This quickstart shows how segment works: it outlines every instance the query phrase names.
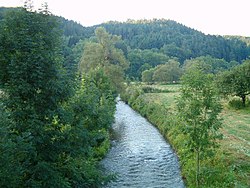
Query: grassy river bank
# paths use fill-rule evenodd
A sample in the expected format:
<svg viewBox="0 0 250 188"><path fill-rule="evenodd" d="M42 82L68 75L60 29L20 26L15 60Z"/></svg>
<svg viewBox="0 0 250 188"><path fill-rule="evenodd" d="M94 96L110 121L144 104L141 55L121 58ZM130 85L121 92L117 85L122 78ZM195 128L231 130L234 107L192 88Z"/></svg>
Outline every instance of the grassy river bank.
<svg viewBox="0 0 250 188"><path fill-rule="evenodd" d="M227 101L222 101L223 107L221 115L223 127L220 131L223 133L223 138L220 142L220 147L216 152L212 158L207 158L202 161L201 177L201 187L250 187L250 139L249 135L250 129L250 119L249 115L250 109L249 105L244 109L236 109L230 106ZM136 84L128 87L127 92L122 97L128 104L155 125L172 146L178 155L180 161L182 176L188 188L189 187L195 187L195 162L193 154L185 147L186 143L185 136L180 132L181 126L178 121L177 114L176 101L179 95L180 85L148 85Z"/></svg>

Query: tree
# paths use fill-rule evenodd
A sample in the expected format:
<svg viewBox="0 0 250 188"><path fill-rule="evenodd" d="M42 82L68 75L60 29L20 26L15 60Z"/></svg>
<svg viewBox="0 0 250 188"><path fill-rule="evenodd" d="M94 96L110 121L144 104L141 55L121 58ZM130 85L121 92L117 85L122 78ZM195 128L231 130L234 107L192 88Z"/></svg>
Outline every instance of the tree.
<svg viewBox="0 0 250 188"><path fill-rule="evenodd" d="M44 116L48 115L48 111L52 111L56 109L58 105L64 98L67 93L62 85L64 85L62 77L64 72L60 63L64 60L60 54L60 32L57 28L57 22L49 15L41 13L29 12L23 9L19 9L19 10L9 13L6 17L2 26L0 41L1 45L0 50L0 62L1 72L0 81L3 91L9 95L8 100L8 107L13 111L22 111L22 115L17 113L15 118L23 118L35 113Z"/></svg>
<svg viewBox="0 0 250 188"><path fill-rule="evenodd" d="M61 37L57 22L45 9L40 12L33 12L21 8L7 14L1 25L0 32L0 95L1 99L0 106L0 160L5 163L0 165L0 186L5 187L60 187L64 188L73 187L99 187L105 179L97 166L97 159L103 156L109 145L108 130L114 118L115 105L112 86L110 86L110 81L104 73L98 69L79 80L75 80L76 84L71 85L64 69L61 44Z"/></svg>
<svg viewBox="0 0 250 188"><path fill-rule="evenodd" d="M144 68L151 67L149 68L154 67L160 64L163 64L169 60L169 57L164 54L150 50L144 50L137 49L133 50L130 50L128 54L128 59L130 63L130 65L127 71L126 71L129 77L137 80L141 78L141 75L144 70L147 70Z"/></svg>
<svg viewBox="0 0 250 188"><path fill-rule="evenodd" d="M184 60L189 59L190 56L191 58L192 52L191 54L191 50L187 49L183 49L177 46L173 43L169 44L166 45L166 43L161 49L162 52L168 56L173 58L174 57L178 57L178 58L180 62L184 62Z"/></svg>
<svg viewBox="0 0 250 188"><path fill-rule="evenodd" d="M218 76L217 82L216 82L220 92L225 95L230 95L235 96L233 95L240 97L242 101L242 105L245 106L246 104L246 97L249 93L250 95L250 60L246 60L243 64L237 66L228 71L223 72L220 74Z"/></svg>
<svg viewBox="0 0 250 188"><path fill-rule="evenodd" d="M151 69L143 71L142 74L142 80L143 82L147 82L148 83L153 82L153 76L155 69L151 68Z"/></svg>
<svg viewBox="0 0 250 188"><path fill-rule="evenodd" d="M178 101L178 109L179 115L183 122L182 131L187 137L188 147L192 153L194 152L196 160L196 186L199 187L200 183L200 163L203 158L208 157L207 153L213 150L216 145L216 139L221 138L217 130L221 127L221 123L218 116L221 111L221 106L218 99L213 82L213 76L210 74L204 74L201 70L197 69L192 69L182 77L182 82L181 95Z"/></svg>
<svg viewBox="0 0 250 188"><path fill-rule="evenodd" d="M45 11L39 12L32 12L21 8L7 14L1 25L0 48L0 67L1 71L0 82L1 90L4 94L2 102L9 121L4 121L0 120L1 128L1 137L0 142L1 156L6 158L4 166L0 165L0 177L9 180L7 187L76 187L79 182L84 186L84 183L88 182L85 173L90 174L88 169L96 170L95 166L87 162L87 153L90 143L87 131L80 124L76 126L70 120L66 120L62 116L74 118L70 111L65 112L64 106L69 97L69 90L64 69L62 68L63 62L60 43L61 37L56 20ZM13 170L15 181L7 173L11 172L10 169L14 164ZM87 175L90 179L96 175ZM0 184L5 187L6 184Z"/></svg>
<svg viewBox="0 0 250 188"><path fill-rule="evenodd" d="M182 71L180 67L180 63L174 60L169 60L166 64L157 66L153 75L153 80L157 82L174 82L179 81L180 77L182 73Z"/></svg>
<svg viewBox="0 0 250 188"><path fill-rule="evenodd" d="M8 118L12 122L8 128L7 141L14 146L12 152L15 152L17 146L17 158L14 164L18 163L21 169L17 174L22 173L19 177L18 187L51 187L52 185L56 187L68 187L68 177L64 176L63 169L70 163L63 163L72 157L64 158L68 144L67 138L70 134L69 127L58 120L58 112L61 106L69 96L69 88L65 76L65 72L62 67L63 59L61 55L60 33L57 22L54 17L50 16L46 10L39 12L26 11L28 10L21 8L7 14L1 25L0 48L0 85L4 95L3 100L3 104L9 114ZM21 160L18 155L21 151ZM11 188L15 184L10 184Z"/></svg>
<svg viewBox="0 0 250 188"><path fill-rule="evenodd" d="M119 37L115 35L113 36L107 33L105 29L103 28L97 28L95 32L95 34L97 42L90 42L85 44L84 50L83 54L82 59L79 65L80 70L82 73L86 73L91 70L102 68L103 69L105 74L110 77L113 85L117 90L119 92L123 91L124 77L124 72L128 67L128 63L121 49L116 48L115 45L120 39Z"/></svg>
<svg viewBox="0 0 250 188"><path fill-rule="evenodd" d="M202 70L206 73L209 73L216 74L222 71L224 71L231 68L231 67L235 66L235 62L234 61L229 63L223 59L220 59L214 58L210 56L200 56L202 57L193 58L195 59L186 60L183 65L184 71L186 71L191 68L198 68Z"/></svg>
<svg viewBox="0 0 250 188"><path fill-rule="evenodd" d="M19 187L21 182L24 168L20 165L21 163L27 155L26 154L27 149L30 145L24 142L23 138L19 138L18 142L14 142L12 139L10 132L11 126L12 128L14 122L10 120L9 114L3 104L0 103L0 162L0 187Z"/></svg>

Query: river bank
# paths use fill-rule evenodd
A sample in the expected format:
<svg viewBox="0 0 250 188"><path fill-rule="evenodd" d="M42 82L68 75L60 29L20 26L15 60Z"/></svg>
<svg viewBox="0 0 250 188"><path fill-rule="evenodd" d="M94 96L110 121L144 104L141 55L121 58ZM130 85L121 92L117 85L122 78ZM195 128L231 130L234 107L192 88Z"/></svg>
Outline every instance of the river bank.
<svg viewBox="0 0 250 188"><path fill-rule="evenodd" d="M127 91L123 98L129 105L143 116L145 117L156 126L164 137L169 141L171 145L177 153L180 160L182 175L186 185L189 187L195 187L194 174L195 174L194 167L194 160L191 152L186 149L185 135L181 134L180 129L181 128L176 117L176 110L175 101L179 94L179 89L180 85L170 85L166 86L152 86L157 88L157 92L152 92L144 93L140 87L141 86L131 86ZM249 183L248 177L249 177L248 165L249 157L245 154L242 153L243 158L233 154L226 149L231 147L225 147L225 137L221 142L222 147L216 153L212 160L205 160L202 164L202 187L248 187ZM159 92L159 88L165 91L163 93ZM238 157L239 161L236 161Z"/></svg>

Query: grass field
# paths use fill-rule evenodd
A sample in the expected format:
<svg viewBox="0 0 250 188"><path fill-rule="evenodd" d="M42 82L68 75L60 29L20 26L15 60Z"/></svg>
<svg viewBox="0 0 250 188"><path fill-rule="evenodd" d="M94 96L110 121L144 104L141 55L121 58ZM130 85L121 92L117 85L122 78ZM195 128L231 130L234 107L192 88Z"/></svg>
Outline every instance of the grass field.
<svg viewBox="0 0 250 188"><path fill-rule="evenodd" d="M224 127L220 130L223 134L223 140L220 141L221 148L223 152L227 155L228 159L233 165L235 169L238 182L234 187L243 187L250 186L250 105L246 108L237 110L233 108L228 105L228 100L222 100L223 109L221 115L223 126ZM143 99L149 103L153 103L157 104L162 105L169 110L175 112L176 110L176 101L180 93L180 85L145 85L141 87L151 87L156 88L160 90L169 91L162 93L147 93L143 94Z"/></svg>

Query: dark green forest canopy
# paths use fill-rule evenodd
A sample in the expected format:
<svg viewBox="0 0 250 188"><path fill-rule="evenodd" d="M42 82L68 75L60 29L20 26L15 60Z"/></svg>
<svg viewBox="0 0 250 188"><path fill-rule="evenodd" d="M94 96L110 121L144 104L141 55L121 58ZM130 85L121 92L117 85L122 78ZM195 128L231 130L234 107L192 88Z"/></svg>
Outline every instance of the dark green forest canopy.
<svg viewBox="0 0 250 188"><path fill-rule="evenodd" d="M123 40L132 48L147 49L159 49L164 53L169 56L177 57L182 62L186 59L193 58L201 56L209 55L216 58L222 58L228 61L240 61L247 58L249 54L250 50L246 43L239 38L225 38L221 36L207 35L178 23L174 21L162 19L163 20L144 20L138 21L130 20L126 22L112 22L101 24L109 33L117 35L121 35Z"/></svg>
<svg viewBox="0 0 250 188"><path fill-rule="evenodd" d="M88 38L94 36L94 32L97 27L103 27L111 34L121 36L127 46L133 49L142 49L140 50L151 49L158 50L166 55L170 57L177 57L181 63L187 59L209 55L216 58L224 59L229 62L234 60L239 62L249 57L250 49L243 37L227 37L211 35L206 35L198 31L185 26L174 21L162 19L163 20L142 20L138 21L130 20L126 22L110 22L90 27L84 27L77 23L63 19L62 20L63 22L64 34L70 38L69 45L73 45L81 39Z"/></svg>
<svg viewBox="0 0 250 188"><path fill-rule="evenodd" d="M176 54L185 55L185 59L192 57L192 58L207 55L218 58L223 58L227 61L235 60L238 61L247 58L250 52L249 43L249 38L240 36L224 36L206 35L194 29L192 29L174 21L162 19L163 20L141 20L137 21L133 20L129 20L126 22L116 22L112 21L91 27L84 27L79 23L60 17L60 19L65 36L70 37L74 37L80 39L89 38L94 36L94 32L97 27L103 27L111 34L121 36L128 46L134 49L162 49L162 53L168 47L172 47L172 52L168 52L167 55L176 57ZM175 53L173 49L173 48L175 48Z"/></svg>
<svg viewBox="0 0 250 188"><path fill-rule="evenodd" d="M182 64L187 59L209 55L215 58L224 59L229 62L234 60L240 62L248 57L250 53L250 47L247 43L246 37L236 37L207 35L194 29L192 29L174 21L165 19L143 20L129 20L125 22L119 22L113 21L90 27L84 27L80 24L76 22L68 20L62 17L59 17L65 37L67 38L67 43L69 47L75 45L80 39L84 40L94 36L94 32L97 27L103 27L111 34L121 36L127 46L133 49L142 49L140 50L151 49L158 50L166 55L170 57L177 57ZM3 13L7 8L0 8L0 19L3 19Z"/></svg>

